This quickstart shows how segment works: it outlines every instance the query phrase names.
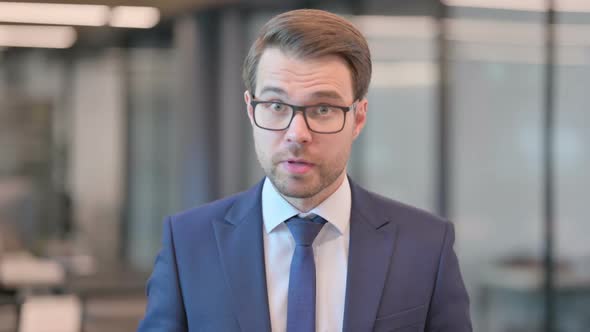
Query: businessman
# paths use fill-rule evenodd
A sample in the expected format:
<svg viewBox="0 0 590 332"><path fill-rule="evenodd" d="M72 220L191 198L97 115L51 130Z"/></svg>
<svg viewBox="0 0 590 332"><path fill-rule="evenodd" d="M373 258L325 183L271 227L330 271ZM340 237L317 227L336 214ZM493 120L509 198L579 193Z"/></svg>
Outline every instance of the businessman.
<svg viewBox="0 0 590 332"><path fill-rule="evenodd" d="M262 29L244 61L245 105L251 125L258 159L266 175L265 179L247 191L167 218L164 223L162 247L147 287L148 305L138 331L185 331L248 332L271 331L305 332L318 331L404 331L463 332L472 330L469 312L469 301L453 249L454 235L452 224L428 213L367 191L348 178L346 170L352 144L366 124L368 104L366 97L371 75L371 59L366 40L354 26L341 17L320 10L295 10L273 17Z"/></svg>

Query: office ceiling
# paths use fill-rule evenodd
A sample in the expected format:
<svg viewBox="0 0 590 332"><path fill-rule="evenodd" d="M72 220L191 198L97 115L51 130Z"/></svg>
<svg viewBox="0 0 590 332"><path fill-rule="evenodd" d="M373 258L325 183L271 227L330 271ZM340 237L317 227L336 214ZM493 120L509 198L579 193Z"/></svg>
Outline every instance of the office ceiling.
<svg viewBox="0 0 590 332"><path fill-rule="evenodd" d="M115 6L146 6L159 8L162 21L188 13L192 13L202 10L230 6L241 8L291 8L316 3L329 4L361 4L364 12L385 15L391 14L404 15L419 13L425 14L436 0L364 0L360 1L356 0L20 0L10 0L6 2L35 3L78 4ZM125 30L113 29L107 25L101 26L95 26L73 25L77 32L77 37L76 45L84 47L91 46L118 45L120 41L125 39L129 34L142 33L141 31L132 29ZM164 24L161 33L167 33L169 25ZM382 11L385 7L388 11Z"/></svg>
<svg viewBox="0 0 590 332"><path fill-rule="evenodd" d="M192 10L203 8L221 6L229 4L235 4L243 2L239 0L162 0L158 1L150 0L29 0L21 1L9 0L12 1L26 3L26 2L35 3L50 3L73 4L90 4L97 5L120 6L147 6L159 8L164 17L168 17L182 13L183 11Z"/></svg>
<svg viewBox="0 0 590 332"><path fill-rule="evenodd" d="M48 0L7 0L16 2L45 3L90 4L98 5L119 6L125 5L130 6L147 6L160 8L163 18L174 16L190 10L194 10L224 6L232 4L253 7L259 6L274 7L284 7L295 6L308 3L319 2L317 1L293 0L156 0ZM434 13L438 0L364 0L358 3L362 3L365 10L371 11L374 6L381 15L393 14L402 15L406 14L427 13ZM349 0L326 0L325 3L357 3L357 1Z"/></svg>

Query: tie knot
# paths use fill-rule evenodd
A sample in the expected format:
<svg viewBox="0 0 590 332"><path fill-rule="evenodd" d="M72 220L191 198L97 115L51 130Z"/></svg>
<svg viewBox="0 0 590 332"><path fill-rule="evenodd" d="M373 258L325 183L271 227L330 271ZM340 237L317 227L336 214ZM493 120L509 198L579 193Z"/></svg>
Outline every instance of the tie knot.
<svg viewBox="0 0 590 332"><path fill-rule="evenodd" d="M300 218L297 216L295 216L286 221L286 223L294 238L295 242L297 246L311 246L313 242L326 222L326 220L319 216L309 219Z"/></svg>

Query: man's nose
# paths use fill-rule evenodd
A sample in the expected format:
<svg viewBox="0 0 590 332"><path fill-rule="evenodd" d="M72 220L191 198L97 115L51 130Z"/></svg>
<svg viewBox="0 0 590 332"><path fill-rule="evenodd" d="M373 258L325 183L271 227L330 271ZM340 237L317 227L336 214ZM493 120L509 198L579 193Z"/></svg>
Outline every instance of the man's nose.
<svg viewBox="0 0 590 332"><path fill-rule="evenodd" d="M286 136L286 140L299 143L307 143L311 141L312 136L310 131L305 120L303 113L297 111L292 120L290 125L287 129Z"/></svg>

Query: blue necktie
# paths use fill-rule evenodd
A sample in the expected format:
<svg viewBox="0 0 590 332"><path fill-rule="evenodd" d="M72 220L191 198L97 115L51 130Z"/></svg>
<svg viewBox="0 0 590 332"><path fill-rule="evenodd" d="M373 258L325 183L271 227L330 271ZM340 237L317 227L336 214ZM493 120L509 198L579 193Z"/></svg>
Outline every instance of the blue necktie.
<svg viewBox="0 0 590 332"><path fill-rule="evenodd" d="M287 332L311 332L315 331L316 297L316 273L312 243L326 222L323 218L316 216L312 220L300 218L296 216L285 221L294 238L296 245L291 264L290 271L288 295Z"/></svg>

